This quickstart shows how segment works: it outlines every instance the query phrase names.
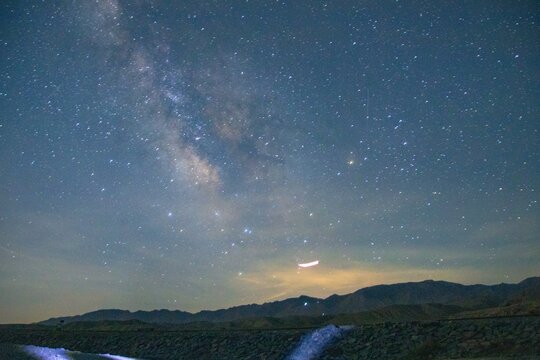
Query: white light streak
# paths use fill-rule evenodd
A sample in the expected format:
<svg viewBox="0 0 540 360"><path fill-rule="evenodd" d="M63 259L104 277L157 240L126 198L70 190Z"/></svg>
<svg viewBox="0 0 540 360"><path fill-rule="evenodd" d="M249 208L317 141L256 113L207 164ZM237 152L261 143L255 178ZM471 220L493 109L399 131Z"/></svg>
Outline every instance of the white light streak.
<svg viewBox="0 0 540 360"><path fill-rule="evenodd" d="M319 264L319 260L316 260L311 262L298 264L299 267L306 268L318 265Z"/></svg>

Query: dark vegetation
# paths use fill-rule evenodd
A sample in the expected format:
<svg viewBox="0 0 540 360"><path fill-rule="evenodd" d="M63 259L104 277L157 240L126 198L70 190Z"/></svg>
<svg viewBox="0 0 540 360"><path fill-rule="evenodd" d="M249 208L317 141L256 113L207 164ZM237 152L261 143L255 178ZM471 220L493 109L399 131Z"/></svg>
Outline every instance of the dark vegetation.
<svg viewBox="0 0 540 360"><path fill-rule="evenodd" d="M460 320L390 322L360 325L345 333L343 337L327 348L320 358L324 360L335 359L457 359L487 357L508 357L528 359L540 356L540 317L534 316ZM80 330L39 326L29 329L0 328L0 344L29 344L51 347L62 347L89 353L108 353L147 359L285 359L311 329L256 330L166 330L158 328L151 331L111 330Z"/></svg>

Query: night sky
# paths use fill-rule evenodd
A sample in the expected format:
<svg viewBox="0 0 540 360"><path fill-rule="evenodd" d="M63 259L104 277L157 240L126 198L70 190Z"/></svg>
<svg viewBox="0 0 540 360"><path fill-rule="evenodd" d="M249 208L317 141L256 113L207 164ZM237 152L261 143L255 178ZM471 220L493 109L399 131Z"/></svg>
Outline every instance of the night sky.
<svg viewBox="0 0 540 360"><path fill-rule="evenodd" d="M1 21L0 156L0 322L28 322L104 308L201 310L278 300L303 294L322 297L350 292L374 284L437 279L467 283L515 282L540 273L540 7L536 1L157 1L132 0L46 1L2 1ZM296 264L317 261L318 265L302 269Z"/></svg>

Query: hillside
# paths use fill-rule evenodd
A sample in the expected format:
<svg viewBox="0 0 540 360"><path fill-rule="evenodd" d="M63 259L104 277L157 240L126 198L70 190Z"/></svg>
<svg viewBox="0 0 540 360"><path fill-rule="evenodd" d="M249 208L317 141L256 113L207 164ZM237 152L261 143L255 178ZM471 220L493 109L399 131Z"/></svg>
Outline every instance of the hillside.
<svg viewBox="0 0 540 360"><path fill-rule="evenodd" d="M539 299L540 277L533 277L516 284L480 285L465 285L443 281L435 281L431 280L387 285L379 285L362 289L350 294L342 295L333 295L325 299L302 296L268 303L245 305L213 311L202 311L195 314L178 310L160 310L131 312L126 310L100 310L76 316L53 318L39 323L45 325L55 325L75 322L112 320L117 321L137 320L148 323L165 323L176 324L202 322L230 322L253 318L280 318L298 316L327 316L343 314L356 314L384 308L388 311L395 305L415 305L440 304L462 308L471 311L490 308L495 308L514 303L523 298L532 301ZM407 312L399 312L398 317L403 317ZM368 316L376 316L376 312Z"/></svg>

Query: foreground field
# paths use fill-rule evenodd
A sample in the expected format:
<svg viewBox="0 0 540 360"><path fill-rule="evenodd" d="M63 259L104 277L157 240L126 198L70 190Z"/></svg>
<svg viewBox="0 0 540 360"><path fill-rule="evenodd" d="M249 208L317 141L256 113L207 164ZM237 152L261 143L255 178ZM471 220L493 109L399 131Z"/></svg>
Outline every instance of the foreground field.
<svg viewBox="0 0 540 360"><path fill-rule="evenodd" d="M518 317L512 318L457 320L446 321L382 323L358 326L346 332L339 340L328 346L320 358L328 359L451 359L501 357L534 359L540 356L540 317ZM7 344L28 344L51 347L60 347L90 353L109 353L145 359L284 359L291 353L305 335L314 329L211 331L167 331L156 329L152 331L103 331L2 327L0 331L0 340L7 352Z"/></svg>

